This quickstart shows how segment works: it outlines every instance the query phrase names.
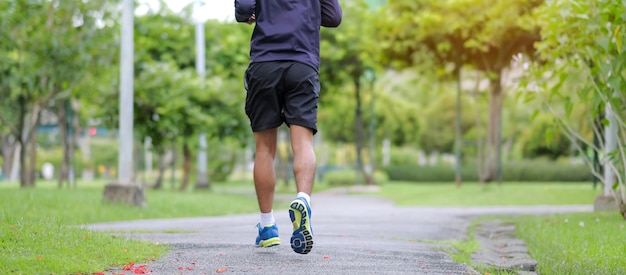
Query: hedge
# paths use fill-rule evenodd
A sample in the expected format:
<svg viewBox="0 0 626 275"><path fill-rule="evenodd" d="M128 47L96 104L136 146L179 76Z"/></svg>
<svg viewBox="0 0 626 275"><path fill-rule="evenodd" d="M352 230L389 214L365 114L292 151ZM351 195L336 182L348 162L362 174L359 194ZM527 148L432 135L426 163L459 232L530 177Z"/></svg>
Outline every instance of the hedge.
<svg viewBox="0 0 626 275"><path fill-rule="evenodd" d="M514 182L576 182L593 181L593 176L589 166L581 164L578 165L574 164L540 161L522 161L503 164L502 173L503 181ZM395 181L432 182L451 182L455 181L455 170L454 166L448 165L427 166L411 165L397 165L383 168L390 180ZM471 165L462 166L462 177L463 181L478 181L478 174L475 166Z"/></svg>

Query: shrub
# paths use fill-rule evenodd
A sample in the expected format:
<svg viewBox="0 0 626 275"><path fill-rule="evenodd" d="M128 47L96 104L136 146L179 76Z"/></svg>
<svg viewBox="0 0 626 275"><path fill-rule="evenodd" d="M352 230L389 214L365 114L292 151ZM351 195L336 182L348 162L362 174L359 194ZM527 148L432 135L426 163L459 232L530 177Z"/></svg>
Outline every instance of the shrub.
<svg viewBox="0 0 626 275"><path fill-rule="evenodd" d="M331 186L346 186L355 185L357 182L357 177L362 177L362 175L355 170L346 168L347 169L329 171L325 173L323 180L325 183ZM376 184L383 184L389 180L389 179L386 173L382 171L376 171L374 174L374 179ZM364 179L359 181L364 182Z"/></svg>
<svg viewBox="0 0 626 275"><path fill-rule="evenodd" d="M582 164L572 164L542 161L521 161L506 163L503 166L503 181L519 181L521 182L536 181L547 182L545 181L576 182L590 181L593 179L590 168L586 165ZM455 167L448 165L427 166L411 165L401 165L397 166L390 166L383 169L389 176L389 180L423 182L453 182L455 179ZM464 181L478 181L478 175L475 165L464 165L462 171L462 177Z"/></svg>

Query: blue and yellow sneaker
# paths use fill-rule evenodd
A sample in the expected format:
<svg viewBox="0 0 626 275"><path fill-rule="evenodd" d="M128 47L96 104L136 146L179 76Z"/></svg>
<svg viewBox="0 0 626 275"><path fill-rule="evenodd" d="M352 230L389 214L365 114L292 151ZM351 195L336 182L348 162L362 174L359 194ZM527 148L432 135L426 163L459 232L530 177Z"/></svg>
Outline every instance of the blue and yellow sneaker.
<svg viewBox="0 0 626 275"><path fill-rule="evenodd" d="M310 222L311 214L311 210L305 199L297 198L291 202L290 206L289 213L293 226L293 234L291 238L291 246L295 253L308 254L311 250L313 246L312 230Z"/></svg>
<svg viewBox="0 0 626 275"><path fill-rule="evenodd" d="M257 224L257 229L258 227L259 234L256 239L256 245L260 247L270 247L275 246L280 244L280 240L278 236L278 229L276 225L277 224L268 225L262 228L260 224Z"/></svg>

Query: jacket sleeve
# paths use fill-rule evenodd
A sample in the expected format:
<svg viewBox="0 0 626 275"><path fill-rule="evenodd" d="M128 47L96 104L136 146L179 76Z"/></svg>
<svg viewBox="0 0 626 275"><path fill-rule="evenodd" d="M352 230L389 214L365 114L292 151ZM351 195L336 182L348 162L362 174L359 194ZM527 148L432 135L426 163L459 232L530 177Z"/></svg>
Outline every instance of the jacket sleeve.
<svg viewBox="0 0 626 275"><path fill-rule="evenodd" d="M321 25L324 27L329 27L333 28L339 26L342 20L342 10L338 0L320 0L321 8L321 13L322 21Z"/></svg>
<svg viewBox="0 0 626 275"><path fill-rule="evenodd" d="M235 18L237 22L248 22L249 18L253 15L255 11L256 1L254 0L236 0L234 1L235 11Z"/></svg>

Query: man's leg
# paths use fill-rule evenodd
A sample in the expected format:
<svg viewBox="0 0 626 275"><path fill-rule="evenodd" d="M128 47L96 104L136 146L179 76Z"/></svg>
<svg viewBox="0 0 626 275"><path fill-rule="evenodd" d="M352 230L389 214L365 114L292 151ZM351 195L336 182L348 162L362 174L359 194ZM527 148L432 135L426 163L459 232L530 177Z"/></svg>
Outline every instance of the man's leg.
<svg viewBox="0 0 626 275"><path fill-rule="evenodd" d="M261 221L258 226L259 234L255 243L259 246L267 247L280 244L277 229L272 211L275 185L274 159L276 154L277 134L277 128L270 129L256 132L254 134L256 144L254 166L253 172L255 188L260 211Z"/></svg>
<svg viewBox="0 0 626 275"><path fill-rule="evenodd" d="M275 182L274 159L276 154L277 138L277 128L254 132L256 144L254 164L253 172L255 188L259 206L261 213L269 213L272 211L275 186Z"/></svg>
<svg viewBox="0 0 626 275"><path fill-rule="evenodd" d="M291 138L291 144L294 156L293 165L293 170L296 182L297 191L305 193L310 196L311 194L314 182L316 169L316 157L313 145L313 133L311 129L293 124L290 128Z"/></svg>
<svg viewBox="0 0 626 275"><path fill-rule="evenodd" d="M313 240L311 222L310 196L312 191L316 167L316 157L313 148L313 131L308 128L296 125L291 125L291 143L294 156L293 167L298 193L296 198L290 205L289 213L293 226L294 231L291 240L291 247L297 253L304 254L308 254L311 250L313 246Z"/></svg>

